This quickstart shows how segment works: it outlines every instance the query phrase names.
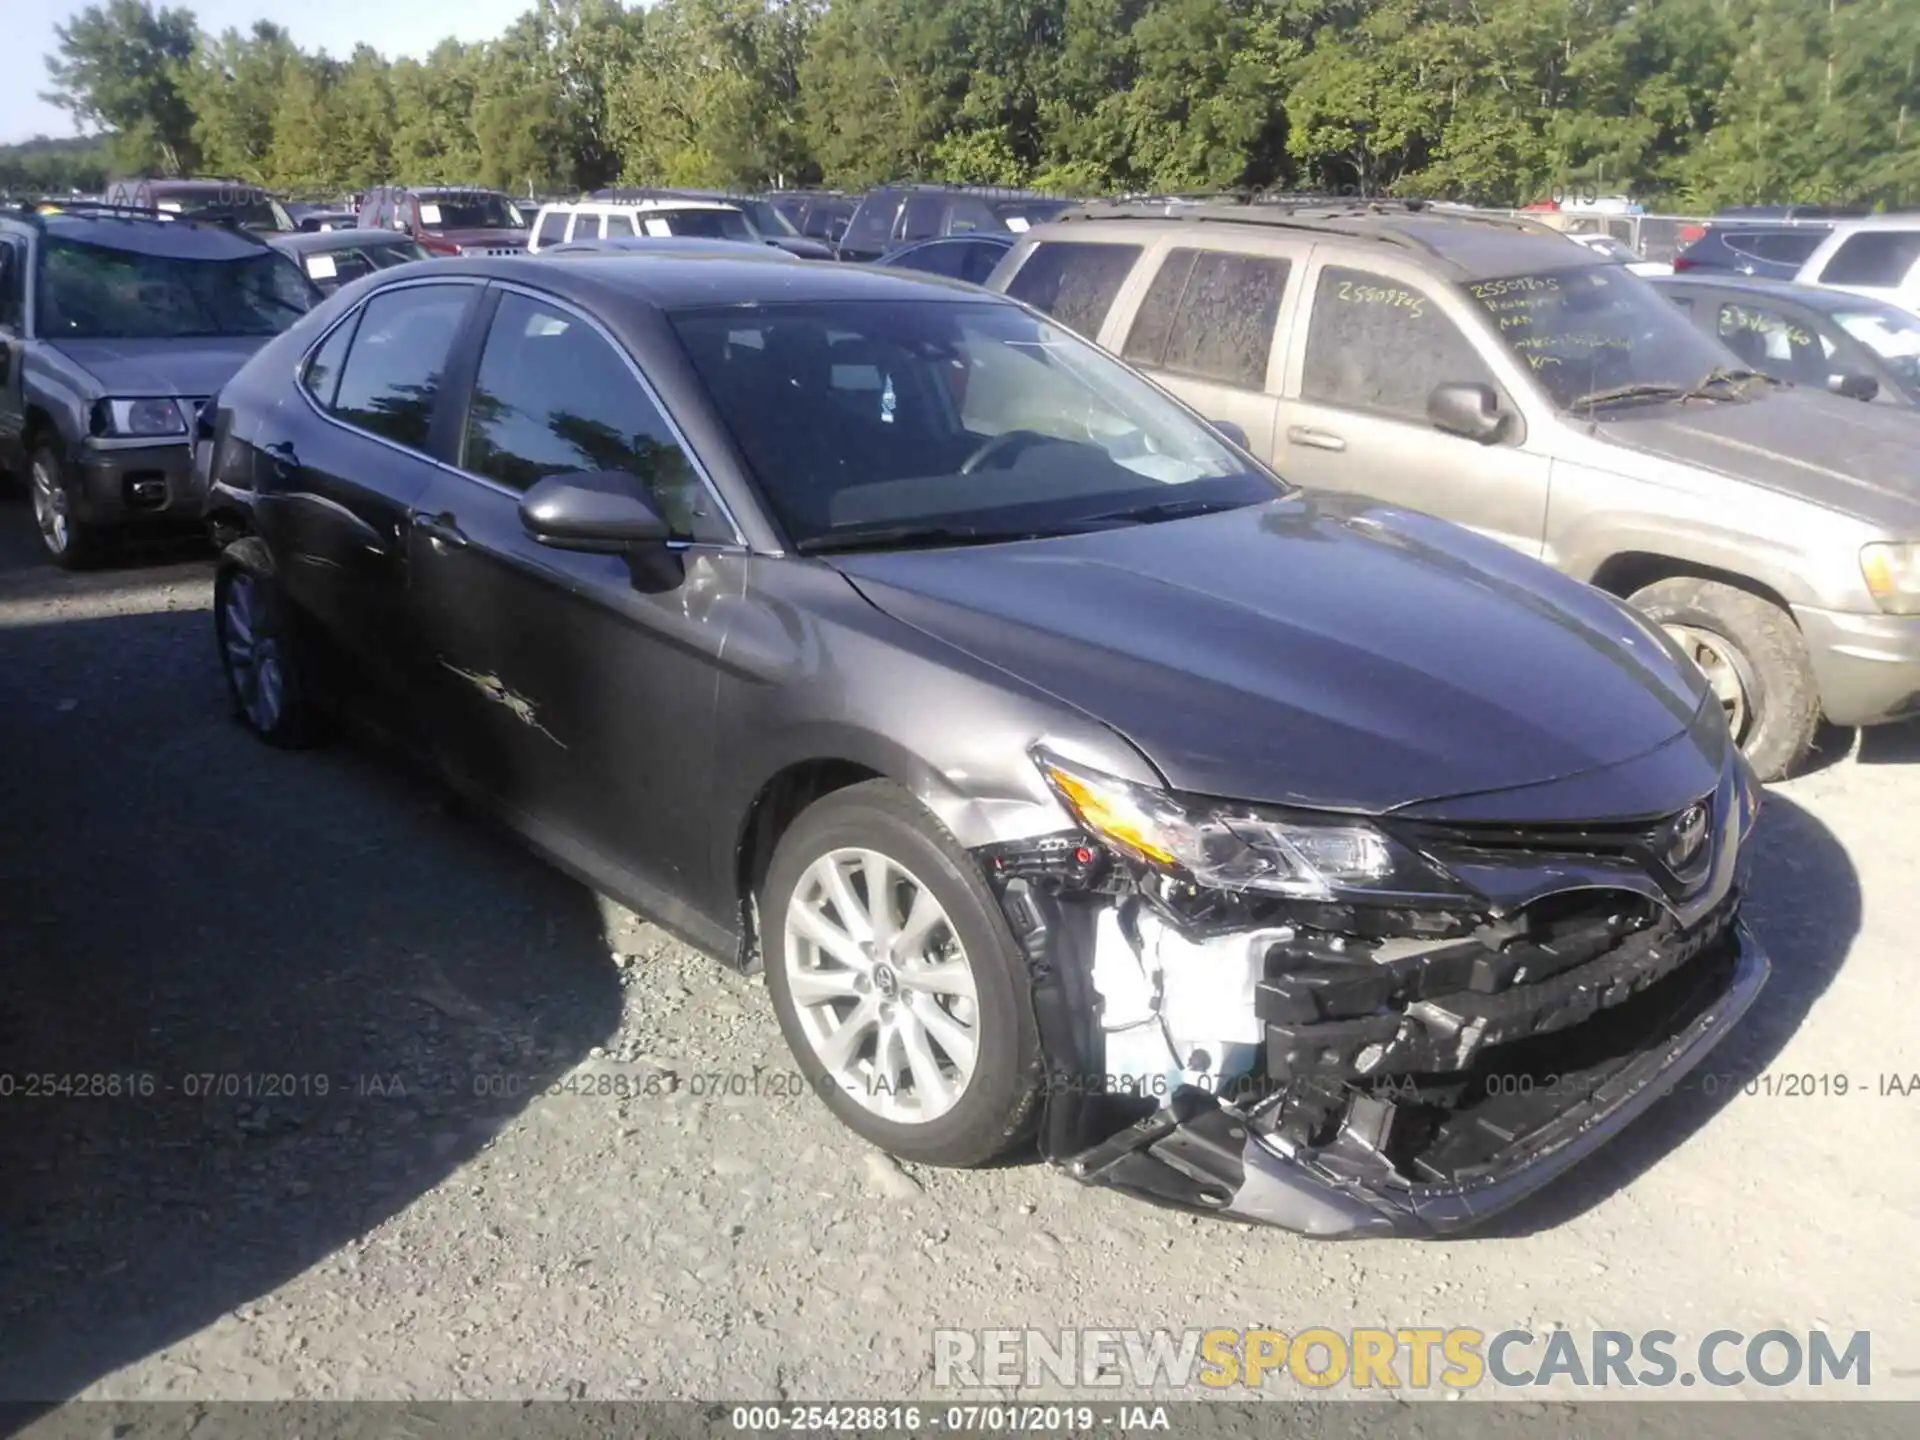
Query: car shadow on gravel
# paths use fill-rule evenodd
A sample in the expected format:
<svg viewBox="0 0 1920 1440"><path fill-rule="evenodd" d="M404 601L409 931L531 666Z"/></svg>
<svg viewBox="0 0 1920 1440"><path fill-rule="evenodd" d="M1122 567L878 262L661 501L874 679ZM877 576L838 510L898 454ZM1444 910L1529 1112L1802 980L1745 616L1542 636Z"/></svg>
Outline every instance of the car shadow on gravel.
<svg viewBox="0 0 1920 1440"><path fill-rule="evenodd" d="M494 831L450 817L436 788L357 746L284 754L257 743L230 720L204 608L59 621L0 606L0 1068L0 1402L54 1402L234 1313L351 1243L450 1177L539 1091L617 1028L620 992L594 896ZM235 1349L232 1373L180 1371L163 1379L198 1394L282 1388L277 1376Z"/></svg>
<svg viewBox="0 0 1920 1440"><path fill-rule="evenodd" d="M1566 1223L1632 1183L1707 1124L1749 1083L1765 1075L1839 972L1862 922L1862 900L1858 875L1841 842L1819 819L1776 791L1768 791L1756 832L1743 914L1772 961L1771 977L1738 1027L1675 1090L1557 1182L1458 1239L1500 1239L1542 1232Z"/></svg>

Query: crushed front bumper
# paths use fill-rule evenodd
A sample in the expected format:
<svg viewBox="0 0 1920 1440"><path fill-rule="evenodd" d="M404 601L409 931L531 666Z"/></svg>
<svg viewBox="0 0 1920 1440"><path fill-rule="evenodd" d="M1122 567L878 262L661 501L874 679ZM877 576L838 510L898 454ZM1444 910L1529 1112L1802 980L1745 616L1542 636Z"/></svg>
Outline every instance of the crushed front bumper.
<svg viewBox="0 0 1920 1440"><path fill-rule="evenodd" d="M1319 1238L1440 1235L1479 1223L1533 1193L1606 1142L1675 1086L1723 1039L1751 1006L1769 974L1769 961L1744 925L1734 924L1722 963L1690 967L1671 978L1690 982L1658 994L1671 1026L1663 1039L1577 1094L1569 1090L1568 1103L1485 1172L1452 1184L1408 1184L1374 1146L1392 1099L1357 1097L1334 1144L1308 1152L1277 1142L1260 1107L1245 1112L1201 1091L1183 1092L1173 1103L1065 1163L1069 1173L1084 1182L1127 1190L1152 1201L1285 1228Z"/></svg>

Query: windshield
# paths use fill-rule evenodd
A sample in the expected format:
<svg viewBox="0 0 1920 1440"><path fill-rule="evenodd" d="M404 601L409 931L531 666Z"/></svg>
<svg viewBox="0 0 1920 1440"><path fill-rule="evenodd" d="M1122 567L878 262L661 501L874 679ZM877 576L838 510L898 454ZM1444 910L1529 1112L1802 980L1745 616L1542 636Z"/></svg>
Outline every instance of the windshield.
<svg viewBox="0 0 1920 1440"><path fill-rule="evenodd" d="M262 198L255 201L238 203L215 200L203 201L182 197L158 199L155 207L163 212L177 215L184 219L223 221L250 229L269 231L283 231L295 228L286 212L271 199Z"/></svg>
<svg viewBox="0 0 1920 1440"><path fill-rule="evenodd" d="M50 237L40 265L39 330L48 338L148 339L217 336L271 336L287 328L312 306L313 292L292 259L271 251L222 260L168 258Z"/></svg>
<svg viewBox="0 0 1920 1440"><path fill-rule="evenodd" d="M737 307L680 312L671 321L775 512L800 548L820 550L878 539L983 540L1161 519L1189 509L1229 508L1270 499L1282 488L1164 394L1085 341L1012 305L871 301Z"/></svg>
<svg viewBox="0 0 1920 1440"><path fill-rule="evenodd" d="M1742 368L1737 356L1695 328L1677 308L1640 277L1620 266L1585 265L1574 268L1467 283L1464 291L1483 308L1499 336L1530 369L1542 388L1561 408L1573 408L1595 394L1629 386L1667 387L1677 392L1696 387L1717 368Z"/></svg>
<svg viewBox="0 0 1920 1440"><path fill-rule="evenodd" d="M463 192L458 194L422 195L419 201L421 226L430 231L469 229L526 229L527 221L514 204L503 195L486 192Z"/></svg>
<svg viewBox="0 0 1920 1440"><path fill-rule="evenodd" d="M1890 307L1836 312L1834 320L1851 336L1874 351L1908 389L1920 391L1920 318Z"/></svg>
<svg viewBox="0 0 1920 1440"><path fill-rule="evenodd" d="M775 204L769 201L748 199L736 202L747 215L753 226L762 237L781 238L797 236L799 232Z"/></svg>
<svg viewBox="0 0 1920 1440"><path fill-rule="evenodd" d="M638 217L645 233L649 235L668 235L754 242L760 238L741 212L730 209L687 209L683 210L661 210L643 214Z"/></svg>

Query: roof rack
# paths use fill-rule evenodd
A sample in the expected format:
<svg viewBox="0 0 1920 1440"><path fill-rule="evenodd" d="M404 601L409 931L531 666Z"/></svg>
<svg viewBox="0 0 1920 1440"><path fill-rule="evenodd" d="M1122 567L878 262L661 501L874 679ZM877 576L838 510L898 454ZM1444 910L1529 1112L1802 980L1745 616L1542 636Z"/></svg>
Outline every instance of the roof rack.
<svg viewBox="0 0 1920 1440"><path fill-rule="evenodd" d="M92 200L67 200L55 198L19 202L22 208L37 214L57 213L86 214L178 221L181 216L150 206L140 206Z"/></svg>

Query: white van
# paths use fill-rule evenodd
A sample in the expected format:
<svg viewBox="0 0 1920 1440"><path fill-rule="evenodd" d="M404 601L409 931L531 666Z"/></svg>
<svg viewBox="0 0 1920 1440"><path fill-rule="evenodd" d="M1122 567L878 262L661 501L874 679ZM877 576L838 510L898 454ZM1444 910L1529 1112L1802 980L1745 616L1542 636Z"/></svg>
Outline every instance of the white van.
<svg viewBox="0 0 1920 1440"><path fill-rule="evenodd" d="M529 236L528 251L533 254L570 241L612 238L692 237L757 245L762 242L739 207L720 202L688 199L644 199L633 201L585 200L545 205L539 210Z"/></svg>
<svg viewBox="0 0 1920 1440"><path fill-rule="evenodd" d="M1852 292L1920 313L1920 214L1898 214L1837 222L1825 240L1810 254L1795 277L1799 283Z"/></svg>

